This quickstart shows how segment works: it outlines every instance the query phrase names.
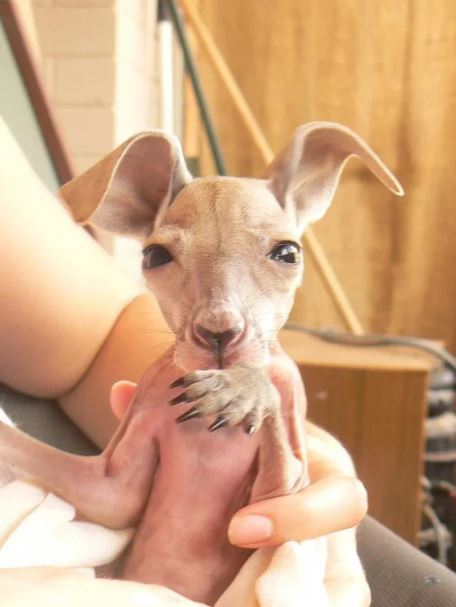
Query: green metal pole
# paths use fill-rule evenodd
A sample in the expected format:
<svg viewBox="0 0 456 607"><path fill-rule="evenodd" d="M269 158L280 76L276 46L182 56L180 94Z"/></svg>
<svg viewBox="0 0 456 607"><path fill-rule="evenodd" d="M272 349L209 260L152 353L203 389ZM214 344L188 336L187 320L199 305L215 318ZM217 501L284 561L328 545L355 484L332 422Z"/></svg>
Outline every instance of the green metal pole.
<svg viewBox="0 0 456 607"><path fill-rule="evenodd" d="M178 9L174 0L160 0L160 3L165 2L169 9L169 13L175 29L181 48L184 58L186 69L190 77L202 120L204 125L208 141L216 168L219 175L226 175L226 168L223 156L213 124L202 88L201 83L194 60L191 53L183 22ZM162 5L160 10L164 10Z"/></svg>

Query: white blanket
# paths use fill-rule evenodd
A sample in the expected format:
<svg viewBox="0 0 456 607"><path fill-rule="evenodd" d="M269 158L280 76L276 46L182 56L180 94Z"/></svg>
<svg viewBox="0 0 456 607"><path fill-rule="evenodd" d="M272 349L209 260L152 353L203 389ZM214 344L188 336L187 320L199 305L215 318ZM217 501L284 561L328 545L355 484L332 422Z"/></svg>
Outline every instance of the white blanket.
<svg viewBox="0 0 456 607"><path fill-rule="evenodd" d="M88 567L92 568L112 562L124 549L132 536L132 530L114 531L89 522L74 521L76 511L73 506L40 487L25 481L17 480L0 487L0 568L36 567L41 566L72 567Z"/></svg>
<svg viewBox="0 0 456 607"><path fill-rule="evenodd" d="M129 607L182 607L196 604L166 589L124 582L94 579L94 568L112 562L121 554L132 536L132 530L114 531L89 522L74 521L75 509L70 504L30 482L14 480L0 487L0 593L2 607L49 606L60 605L71 607L84 603L88 607L95 607L109 600L114 605ZM256 551L245 564L235 580L216 603L216 607L232 607L237 604L246 607L323 607L328 605L323 584L324 566L326 556L324 539L300 543L288 542L276 549L270 548ZM0 475L4 479L10 475L0 469ZM62 592L66 599L62 603Z"/></svg>

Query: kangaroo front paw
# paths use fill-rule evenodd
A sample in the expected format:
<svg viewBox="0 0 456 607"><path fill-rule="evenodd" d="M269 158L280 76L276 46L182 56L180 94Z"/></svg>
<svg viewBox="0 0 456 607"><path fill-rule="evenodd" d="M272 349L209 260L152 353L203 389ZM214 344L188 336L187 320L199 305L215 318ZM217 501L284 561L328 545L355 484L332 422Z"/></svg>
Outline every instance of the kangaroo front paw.
<svg viewBox="0 0 456 607"><path fill-rule="evenodd" d="M190 373L171 384L172 388L185 388L184 392L170 401L171 406L187 403L192 403L192 407L175 420L179 423L198 417L217 415L216 420L208 427L209 431L214 431L224 426L234 426L242 423L248 435L255 432L260 428L264 419L277 411L279 404L279 396L276 389L263 369L256 367L242 364L238 364L228 368L220 370L195 371Z"/></svg>

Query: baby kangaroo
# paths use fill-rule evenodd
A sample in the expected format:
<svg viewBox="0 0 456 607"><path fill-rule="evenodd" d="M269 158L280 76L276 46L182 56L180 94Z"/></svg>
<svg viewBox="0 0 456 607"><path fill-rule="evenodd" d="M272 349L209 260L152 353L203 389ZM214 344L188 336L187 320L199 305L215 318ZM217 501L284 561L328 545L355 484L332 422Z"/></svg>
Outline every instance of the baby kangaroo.
<svg viewBox="0 0 456 607"><path fill-rule="evenodd" d="M374 152L351 130L338 124L318 122L300 126L288 147L271 164L264 179L218 177L191 179L177 139L160 131L144 133L130 139L88 171L62 188L62 195L78 222L91 221L105 229L137 237L143 242L143 271L148 286L153 290L176 340L173 349L147 371L137 388L128 412L111 442L100 456L85 458L60 452L5 426L0 426L0 459L39 480L74 505L83 517L113 528L136 525L136 532L117 574L122 578L167 586L189 599L217 607L262 605L287 607L305 603L305 588L292 590L292 564L299 556L299 545L252 553L229 544L226 528L233 514L251 501L298 491L308 483L304 426L306 401L298 369L281 348L276 335L287 319L303 270L300 236L307 225L323 216L331 202L346 159L356 154L389 189L401 196L401 186ZM322 582L326 565L324 546L313 544L308 585L320 584L306 605L328 605ZM262 575L273 558L290 566L290 581L277 588L276 579Z"/></svg>

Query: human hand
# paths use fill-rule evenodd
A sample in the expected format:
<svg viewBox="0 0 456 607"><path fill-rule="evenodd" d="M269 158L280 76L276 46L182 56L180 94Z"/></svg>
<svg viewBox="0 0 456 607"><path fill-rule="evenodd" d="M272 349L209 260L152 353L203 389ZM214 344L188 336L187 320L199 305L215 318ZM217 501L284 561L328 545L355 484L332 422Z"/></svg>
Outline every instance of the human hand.
<svg viewBox="0 0 456 607"><path fill-rule="evenodd" d="M271 545L277 545L289 540L299 541L324 536L334 532L353 527L363 519L367 511L367 496L365 488L357 478L350 458L344 448L328 433L308 422L306 426L307 434L307 447L310 484L299 493L270 499L250 504L242 509L233 517L229 529L230 542L241 546L255 548Z"/></svg>
<svg viewBox="0 0 456 607"><path fill-rule="evenodd" d="M327 556L324 583L330 607L368 607L371 603L371 595L357 551L355 526L363 519L367 512L367 493L361 482L356 478L353 464L348 454L338 441L325 431L307 422L307 445L310 485L297 494L274 498L251 504L242 509L233 517L228 531L231 542L245 547L258 548L270 545L277 545L290 540L300 541L325 536L327 541Z"/></svg>

